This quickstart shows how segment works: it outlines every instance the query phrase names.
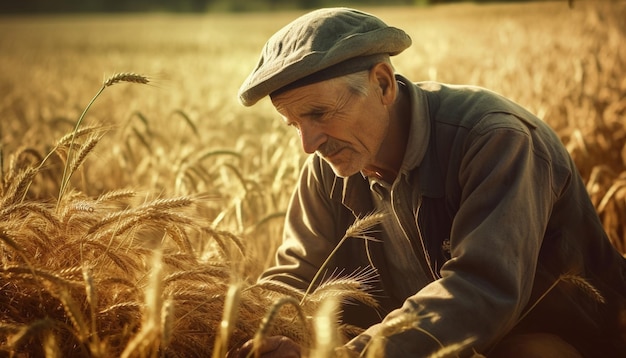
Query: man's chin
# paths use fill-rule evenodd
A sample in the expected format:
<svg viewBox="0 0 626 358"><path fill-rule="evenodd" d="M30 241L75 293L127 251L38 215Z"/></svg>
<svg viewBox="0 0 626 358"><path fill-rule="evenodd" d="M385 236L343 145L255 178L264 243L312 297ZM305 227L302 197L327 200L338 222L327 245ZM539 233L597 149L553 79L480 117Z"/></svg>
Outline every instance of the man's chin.
<svg viewBox="0 0 626 358"><path fill-rule="evenodd" d="M352 167L353 166L339 164L335 164L324 158L324 159L331 167L336 176L340 177L345 178L349 177L359 172L359 170Z"/></svg>

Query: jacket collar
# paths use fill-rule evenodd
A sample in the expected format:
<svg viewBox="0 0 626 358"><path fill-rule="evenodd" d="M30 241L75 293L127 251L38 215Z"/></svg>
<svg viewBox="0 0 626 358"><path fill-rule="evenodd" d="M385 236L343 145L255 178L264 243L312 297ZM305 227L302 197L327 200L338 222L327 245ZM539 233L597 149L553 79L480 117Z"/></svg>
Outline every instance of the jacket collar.
<svg viewBox="0 0 626 358"><path fill-rule="evenodd" d="M396 75L397 80L408 87L411 105L411 127L407 147L399 175L396 180L406 180L411 184L417 185L420 195L438 197L443 196L443 182L435 155L435 145L430 145L433 135L431 128L438 104L437 96L411 82L401 75ZM372 212L374 209L370 194L369 180L361 172L350 177L343 179L341 198L342 203L351 210L356 217L362 217Z"/></svg>

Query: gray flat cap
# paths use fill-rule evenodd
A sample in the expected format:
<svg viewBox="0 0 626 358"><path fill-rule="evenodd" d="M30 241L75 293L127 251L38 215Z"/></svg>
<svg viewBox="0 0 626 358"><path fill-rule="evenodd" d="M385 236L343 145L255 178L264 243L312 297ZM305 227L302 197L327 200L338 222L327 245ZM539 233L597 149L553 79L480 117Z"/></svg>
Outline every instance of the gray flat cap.
<svg viewBox="0 0 626 358"><path fill-rule="evenodd" d="M380 19L368 13L348 8L325 8L308 13L298 18L274 34L265 44L256 67L243 83L239 90L239 100L245 106L251 106L264 97L291 84L318 73L326 72L330 73L320 79L327 79L335 75L348 73L345 68L352 68L356 71L363 69L361 65L379 59L381 54L393 56L401 52L411 45L411 39L404 31L387 25ZM343 71L333 71L332 68L344 67Z"/></svg>

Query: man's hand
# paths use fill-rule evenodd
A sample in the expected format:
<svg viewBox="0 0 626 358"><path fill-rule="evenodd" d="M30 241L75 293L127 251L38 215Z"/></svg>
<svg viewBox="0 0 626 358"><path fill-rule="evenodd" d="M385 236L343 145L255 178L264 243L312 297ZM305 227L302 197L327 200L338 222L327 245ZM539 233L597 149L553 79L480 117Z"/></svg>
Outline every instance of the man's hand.
<svg viewBox="0 0 626 358"><path fill-rule="evenodd" d="M260 346L257 350L253 352L254 344L253 340L249 340L243 345L228 355L229 358L239 358L254 357L256 356L264 358L301 358L301 349L299 345L287 337L283 336L272 336L262 340Z"/></svg>

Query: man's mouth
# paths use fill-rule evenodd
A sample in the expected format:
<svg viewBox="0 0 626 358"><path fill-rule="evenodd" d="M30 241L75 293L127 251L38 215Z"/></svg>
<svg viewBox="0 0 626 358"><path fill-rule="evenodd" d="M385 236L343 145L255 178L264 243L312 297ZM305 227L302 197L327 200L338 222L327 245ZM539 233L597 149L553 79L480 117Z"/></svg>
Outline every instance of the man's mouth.
<svg viewBox="0 0 626 358"><path fill-rule="evenodd" d="M324 145L319 148L318 147L318 152L321 156L326 158L330 158L335 156L345 149L346 147L335 141L327 141Z"/></svg>
<svg viewBox="0 0 626 358"><path fill-rule="evenodd" d="M329 153L327 152L329 151L320 151L320 153L324 158L331 159L339 155L346 147L342 147L338 148L333 148L334 150Z"/></svg>

